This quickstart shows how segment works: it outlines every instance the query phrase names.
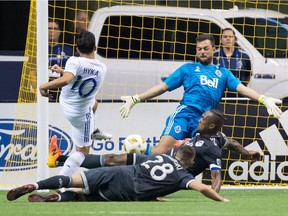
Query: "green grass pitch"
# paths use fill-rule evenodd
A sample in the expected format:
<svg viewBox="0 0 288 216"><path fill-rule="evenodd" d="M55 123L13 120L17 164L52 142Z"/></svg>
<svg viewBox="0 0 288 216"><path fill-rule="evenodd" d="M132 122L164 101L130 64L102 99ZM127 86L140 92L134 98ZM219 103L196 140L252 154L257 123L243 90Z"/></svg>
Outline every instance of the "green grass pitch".
<svg viewBox="0 0 288 216"><path fill-rule="evenodd" d="M220 194L231 200L229 203L221 203L210 200L195 191L180 191L167 197L167 202L95 202L45 203L29 203L26 195L13 202L6 201L6 191L0 191L1 200L0 205L0 216L44 216L48 215L55 216L78 216L83 215L87 216L91 215L116 216L114 215L133 216L133 215L140 216L179 216L183 215L200 216L282 216L288 216L288 190L275 190L271 189L267 190L221 190Z"/></svg>

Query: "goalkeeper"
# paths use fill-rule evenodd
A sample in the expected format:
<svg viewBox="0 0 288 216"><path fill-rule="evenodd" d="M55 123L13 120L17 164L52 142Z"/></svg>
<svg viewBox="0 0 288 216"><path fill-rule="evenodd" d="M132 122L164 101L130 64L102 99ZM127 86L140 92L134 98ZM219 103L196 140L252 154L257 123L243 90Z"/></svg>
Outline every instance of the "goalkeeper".
<svg viewBox="0 0 288 216"><path fill-rule="evenodd" d="M122 96L121 98L125 103L120 109L121 116L126 119L135 104L155 97L183 86L184 90L183 97L175 112L170 115L166 121L166 126L162 133L159 144L155 147L147 150L147 154L165 153L172 148L177 140L182 140L186 138L190 138L195 135L197 124L203 113L207 110L216 108L218 105L226 88L230 91L236 91L242 95L265 105L269 114L277 118L281 117L282 111L275 105L283 103L281 100L268 97L259 94L254 90L241 84L240 80L233 75L227 68L220 68L213 64L213 53L215 49L215 40L212 34L203 34L196 37L196 53L198 62L184 64L173 73L161 84L157 85L138 95L130 96Z"/></svg>

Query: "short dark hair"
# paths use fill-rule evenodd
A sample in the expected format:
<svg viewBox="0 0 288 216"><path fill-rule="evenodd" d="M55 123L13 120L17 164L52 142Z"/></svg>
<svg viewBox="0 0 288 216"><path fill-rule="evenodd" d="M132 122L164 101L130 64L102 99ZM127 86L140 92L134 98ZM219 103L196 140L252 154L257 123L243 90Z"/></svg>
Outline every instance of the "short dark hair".
<svg viewBox="0 0 288 216"><path fill-rule="evenodd" d="M211 109L210 112L213 113L213 120L216 126L216 130L214 131L219 131L222 127L223 126L225 121L226 121L226 117L224 116L223 112L217 109Z"/></svg>
<svg viewBox="0 0 288 216"><path fill-rule="evenodd" d="M62 27L60 21L56 19L48 18L48 23L52 22L50 23L56 23L58 25L59 29L59 30L63 28Z"/></svg>
<svg viewBox="0 0 288 216"><path fill-rule="evenodd" d="M95 37L93 33L88 31L82 31L77 38L76 43L78 50L82 53L90 53L94 51L95 46L96 42L95 41Z"/></svg>
<svg viewBox="0 0 288 216"><path fill-rule="evenodd" d="M190 158L195 157L196 153L194 149L194 148L189 145L180 145L182 146L178 147L176 151L179 152L183 153L182 154L182 157L185 158Z"/></svg>
<svg viewBox="0 0 288 216"><path fill-rule="evenodd" d="M212 47L216 46L215 45L215 39L213 35L211 34L200 34L202 35L198 35L196 38L196 43L199 42L206 41L204 40L209 40L211 43Z"/></svg>
<svg viewBox="0 0 288 216"><path fill-rule="evenodd" d="M225 28L223 29L222 30L222 35L223 33L223 32L227 30L228 32L228 30L233 32L234 37L235 35L235 31L231 28Z"/></svg>

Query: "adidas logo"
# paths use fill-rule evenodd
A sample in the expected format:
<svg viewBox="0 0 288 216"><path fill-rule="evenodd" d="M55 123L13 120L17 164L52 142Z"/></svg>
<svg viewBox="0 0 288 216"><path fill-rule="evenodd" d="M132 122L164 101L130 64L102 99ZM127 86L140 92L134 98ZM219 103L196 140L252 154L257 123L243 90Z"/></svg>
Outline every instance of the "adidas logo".
<svg viewBox="0 0 288 216"><path fill-rule="evenodd" d="M231 163L228 170L230 178L234 180L248 180L250 174L250 178L256 181L266 180L275 180L276 176L280 179L284 181L288 181L288 175L284 175L283 171L284 167L288 167L288 161L281 162L276 168L276 156L288 156L288 147L276 126L277 125L273 125L268 128L264 130L259 133L264 143L267 148L270 155L264 155L264 154L257 141L254 142L245 147L248 150L254 150L260 152L264 157L264 161L259 161L252 163L250 167L248 167L248 162L243 162L239 161ZM288 111L285 111L279 120L285 132L288 134ZM259 173L255 173L255 169L259 170L259 166L263 172L259 176ZM239 166L244 172L234 172L235 168L239 169Z"/></svg>

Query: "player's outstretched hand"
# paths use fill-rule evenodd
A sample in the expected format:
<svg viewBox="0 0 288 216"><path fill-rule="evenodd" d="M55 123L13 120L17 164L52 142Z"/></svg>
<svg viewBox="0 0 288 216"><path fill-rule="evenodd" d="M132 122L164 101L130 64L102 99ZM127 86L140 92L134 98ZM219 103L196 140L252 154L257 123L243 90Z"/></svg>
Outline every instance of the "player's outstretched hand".
<svg viewBox="0 0 288 216"><path fill-rule="evenodd" d="M282 114L282 112L278 106L275 104L281 104L282 102L282 100L277 99L270 97L264 96L266 95L261 95L258 100L260 103L264 104L267 109L268 114L271 115L272 115L277 118L280 118Z"/></svg>
<svg viewBox="0 0 288 216"><path fill-rule="evenodd" d="M249 154L249 155L253 161L257 161L261 160L261 156L259 152L252 150L248 150Z"/></svg>
<svg viewBox="0 0 288 216"><path fill-rule="evenodd" d="M136 103L139 103L141 101L139 95L137 94L133 96L123 96L122 95L121 100L125 102L125 104L119 109L120 113L123 118L127 118L129 116L130 112L130 111Z"/></svg>

